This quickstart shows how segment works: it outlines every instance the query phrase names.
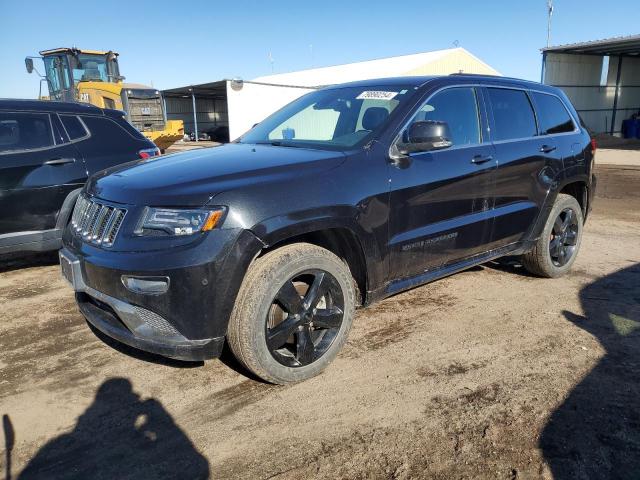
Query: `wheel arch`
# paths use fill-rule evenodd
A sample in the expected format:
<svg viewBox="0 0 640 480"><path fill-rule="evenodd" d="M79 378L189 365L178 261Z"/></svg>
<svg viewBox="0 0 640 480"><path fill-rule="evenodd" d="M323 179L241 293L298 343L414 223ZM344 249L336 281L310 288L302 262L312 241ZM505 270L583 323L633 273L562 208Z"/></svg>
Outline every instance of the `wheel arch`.
<svg viewBox="0 0 640 480"><path fill-rule="evenodd" d="M275 231L268 237L262 240L266 245L258 256L262 255L286 245L297 243L309 243L327 249L343 260L347 265L351 273L357 288L358 301L364 305L367 300L367 291L370 281L367 265L367 253L359 235L351 228L341 223L328 221L318 224L305 224L292 226L281 231Z"/></svg>

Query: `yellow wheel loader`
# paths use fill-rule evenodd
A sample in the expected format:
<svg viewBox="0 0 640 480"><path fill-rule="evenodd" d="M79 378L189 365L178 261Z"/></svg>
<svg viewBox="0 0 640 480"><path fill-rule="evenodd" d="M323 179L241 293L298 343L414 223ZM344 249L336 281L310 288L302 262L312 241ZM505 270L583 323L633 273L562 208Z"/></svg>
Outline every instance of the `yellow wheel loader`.
<svg viewBox="0 0 640 480"><path fill-rule="evenodd" d="M128 121L132 124L163 151L178 140L183 138L184 128L182 120L166 120L163 100L159 91L148 86L123 82L125 78L120 74L116 52L108 51L81 50L76 48L58 48L39 52L42 57L26 57L25 62L28 73L35 71L39 74L33 63L33 58L41 58L45 64L41 82L47 82L50 100L75 101L90 103L99 107L123 110ZM40 91L40 99L45 98Z"/></svg>

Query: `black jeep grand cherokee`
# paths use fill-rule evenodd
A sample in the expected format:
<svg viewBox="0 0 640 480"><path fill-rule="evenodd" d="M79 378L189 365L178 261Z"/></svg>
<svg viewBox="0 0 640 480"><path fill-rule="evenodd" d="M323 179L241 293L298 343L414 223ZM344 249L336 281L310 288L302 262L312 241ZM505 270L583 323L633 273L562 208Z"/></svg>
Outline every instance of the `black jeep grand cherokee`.
<svg viewBox="0 0 640 480"><path fill-rule="evenodd" d="M496 77L454 75L446 77L394 78L340 85L315 91L289 104L228 146L182 153L105 171L90 179L77 203L60 253L63 272L74 286L80 310L95 328L126 344L177 359L206 359L218 356L226 339L237 358L250 370L272 383L301 381L321 372L345 344L356 304L365 304L504 255L520 255L527 270L544 277L557 277L569 271L579 249L584 219L591 206L595 181L592 170L595 145L562 91L535 83Z"/></svg>

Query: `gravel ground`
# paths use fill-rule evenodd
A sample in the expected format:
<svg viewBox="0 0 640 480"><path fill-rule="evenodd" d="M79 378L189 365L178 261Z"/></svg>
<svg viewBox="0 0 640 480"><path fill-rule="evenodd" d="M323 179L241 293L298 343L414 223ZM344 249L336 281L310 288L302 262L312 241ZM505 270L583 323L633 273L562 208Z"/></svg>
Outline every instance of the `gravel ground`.
<svg viewBox="0 0 640 480"><path fill-rule="evenodd" d="M571 275L550 281L531 277L515 264L487 264L396 296L357 313L347 347L323 375L301 384L279 388L256 381L240 368L228 353L219 361L186 364L164 360L101 341L89 329L75 306L73 295L58 273L54 255L2 260L0 266L0 412L3 416L4 440L0 439L0 472L11 478L246 478L250 479L351 478L557 478L640 478L640 167L600 166L598 200L586 227L582 248Z"/></svg>

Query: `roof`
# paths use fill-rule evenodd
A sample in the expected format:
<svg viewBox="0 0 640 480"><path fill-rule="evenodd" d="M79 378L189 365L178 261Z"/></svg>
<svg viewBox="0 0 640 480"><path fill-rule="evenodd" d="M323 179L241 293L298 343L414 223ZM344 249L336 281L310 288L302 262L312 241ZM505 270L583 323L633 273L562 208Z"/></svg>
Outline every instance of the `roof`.
<svg viewBox="0 0 640 480"><path fill-rule="evenodd" d="M44 56L45 55L57 53L65 53L74 52L87 54L102 55L107 55L110 51L80 49L74 47L70 48L66 47L60 47L52 49L40 51L39 54ZM118 56L119 54L116 52L111 51L114 55Z"/></svg>
<svg viewBox="0 0 640 480"><path fill-rule="evenodd" d="M314 87L355 81L392 77L407 76L419 69L421 74L446 74L455 72L453 65L457 64L455 56L459 55L459 59L472 66L476 73L487 73L499 75L497 71L479 59L463 48L454 48L379 59L340 65L316 68L287 73L263 76L254 79L255 82L282 85L290 85ZM447 57L451 57L451 64L446 64ZM429 71L428 65L433 65L433 71Z"/></svg>
<svg viewBox="0 0 640 480"><path fill-rule="evenodd" d="M66 102L43 100L21 99L6 99L0 98L0 108L6 109L53 112L76 113L85 113L102 114L104 110L91 104L75 102Z"/></svg>
<svg viewBox="0 0 640 480"><path fill-rule="evenodd" d="M640 55L640 35L630 35L628 36L623 36L577 43L556 46L544 48L541 50L546 53L560 53L594 55Z"/></svg>
<svg viewBox="0 0 640 480"><path fill-rule="evenodd" d="M163 96L177 98L191 96L192 91L201 96L216 97L223 98L226 94L226 84L227 80L221 80L202 84L192 85L163 90Z"/></svg>

